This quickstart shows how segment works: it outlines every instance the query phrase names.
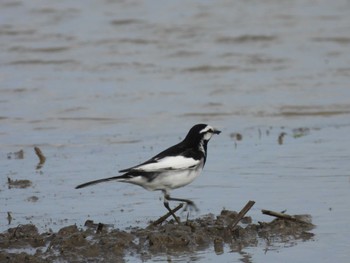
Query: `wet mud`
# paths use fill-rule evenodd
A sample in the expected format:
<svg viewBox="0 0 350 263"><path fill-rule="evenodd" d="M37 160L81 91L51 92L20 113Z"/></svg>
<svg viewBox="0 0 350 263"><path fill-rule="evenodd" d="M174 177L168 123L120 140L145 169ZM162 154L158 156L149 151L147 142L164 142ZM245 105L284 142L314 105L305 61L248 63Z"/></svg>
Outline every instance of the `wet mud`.
<svg viewBox="0 0 350 263"><path fill-rule="evenodd" d="M202 217L176 224L172 219L160 226L155 226L151 224L145 228L137 228L131 227L126 230L115 229L101 223L95 224L89 220L84 228L80 229L75 225L63 227L56 233L52 232L40 233L35 225L29 224L10 228L0 235L0 262L79 262L86 261L123 262L125 257L130 255L144 261L165 253L169 255L177 255L184 253L192 253L212 248L217 255L226 252L239 252L248 247L259 247L265 249L279 243L294 245L299 241L312 240L314 235L311 231L314 227L310 221L311 216L293 216L299 220L275 219L269 222L252 223L252 217L244 217L238 225L232 228L231 226L238 214L236 211L222 210L220 215L209 214Z"/></svg>

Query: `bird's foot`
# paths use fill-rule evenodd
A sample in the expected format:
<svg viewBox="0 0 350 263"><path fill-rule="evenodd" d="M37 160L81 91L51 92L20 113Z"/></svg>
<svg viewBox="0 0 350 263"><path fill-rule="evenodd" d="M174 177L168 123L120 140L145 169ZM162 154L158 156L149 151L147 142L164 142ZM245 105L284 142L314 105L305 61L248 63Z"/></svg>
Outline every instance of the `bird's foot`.
<svg viewBox="0 0 350 263"><path fill-rule="evenodd" d="M188 200L187 202L186 200L183 210L183 212L192 211L198 212L199 210L198 208L193 201Z"/></svg>

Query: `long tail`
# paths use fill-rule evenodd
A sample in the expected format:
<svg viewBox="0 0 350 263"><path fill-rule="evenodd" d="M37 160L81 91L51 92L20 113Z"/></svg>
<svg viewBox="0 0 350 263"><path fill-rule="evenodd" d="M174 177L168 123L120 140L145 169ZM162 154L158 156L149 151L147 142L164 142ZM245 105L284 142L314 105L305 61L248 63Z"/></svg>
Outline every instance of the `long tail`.
<svg viewBox="0 0 350 263"><path fill-rule="evenodd" d="M89 186L104 182L111 181L115 180L124 179L130 178L130 176L129 176L125 174L125 175L110 177L111 178L106 178L92 181L81 184L75 187L75 189L83 188Z"/></svg>

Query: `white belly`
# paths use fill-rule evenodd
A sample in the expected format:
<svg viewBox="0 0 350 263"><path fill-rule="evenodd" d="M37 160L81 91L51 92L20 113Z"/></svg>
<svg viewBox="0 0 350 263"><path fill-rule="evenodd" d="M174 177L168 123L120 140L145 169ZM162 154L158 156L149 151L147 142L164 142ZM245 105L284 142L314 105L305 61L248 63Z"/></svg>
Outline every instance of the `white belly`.
<svg viewBox="0 0 350 263"><path fill-rule="evenodd" d="M127 182L139 185L150 191L161 190L169 190L179 188L184 186L193 182L195 178L199 176L202 170L202 166L200 166L195 169L185 170L170 170L158 175L152 180L148 180L142 176L138 176L123 182Z"/></svg>

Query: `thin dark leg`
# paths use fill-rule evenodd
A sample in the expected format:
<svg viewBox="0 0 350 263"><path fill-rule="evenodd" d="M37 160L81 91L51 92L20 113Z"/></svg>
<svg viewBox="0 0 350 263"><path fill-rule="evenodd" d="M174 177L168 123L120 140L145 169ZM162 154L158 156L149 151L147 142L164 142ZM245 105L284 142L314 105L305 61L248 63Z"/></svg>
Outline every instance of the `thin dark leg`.
<svg viewBox="0 0 350 263"><path fill-rule="evenodd" d="M161 191L163 192L164 196L164 201L163 203L166 208L176 221L179 225L180 224L180 220L177 218L172 210L169 205L169 201L168 203L169 199L168 198L170 197L166 190Z"/></svg>
<svg viewBox="0 0 350 263"><path fill-rule="evenodd" d="M173 201L177 201L186 203L186 205L184 209L185 211L187 210L187 206L193 207L197 212L199 210L193 201L187 199L177 198L170 197L170 195L166 193L165 193L164 197L166 200Z"/></svg>

